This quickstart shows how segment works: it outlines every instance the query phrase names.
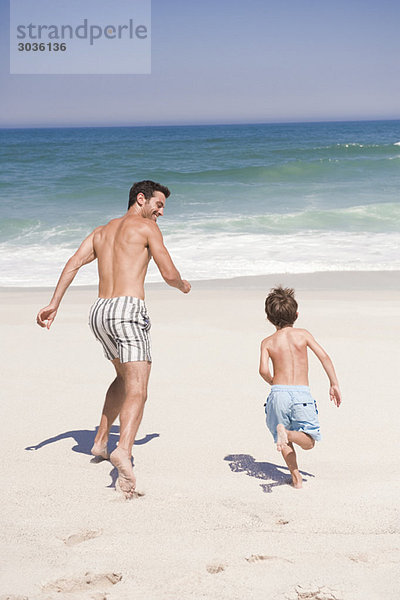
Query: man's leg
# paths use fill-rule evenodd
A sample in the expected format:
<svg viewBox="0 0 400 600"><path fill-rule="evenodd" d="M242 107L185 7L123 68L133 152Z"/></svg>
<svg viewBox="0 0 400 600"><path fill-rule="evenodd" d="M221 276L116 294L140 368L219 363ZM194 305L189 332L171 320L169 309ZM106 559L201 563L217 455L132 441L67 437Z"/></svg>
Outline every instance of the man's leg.
<svg viewBox="0 0 400 600"><path fill-rule="evenodd" d="M120 436L118 447L111 453L110 458L111 462L118 470L118 482L119 486L127 498L133 497L136 483L131 462L132 449L135 439L136 434L143 416L144 405L147 397L147 389L151 366L151 363L146 361L120 363L120 370L124 384L124 396L120 412Z"/></svg>
<svg viewBox="0 0 400 600"><path fill-rule="evenodd" d="M286 430L282 424L277 425L277 434L278 438L277 443L277 449L282 452L282 455L291 473L293 486L298 489L302 487L302 477L298 468L296 454L293 445L295 443L305 450L312 449L315 444L315 440L303 432Z"/></svg>
<svg viewBox="0 0 400 600"><path fill-rule="evenodd" d="M121 364L118 358L112 361L116 370L116 377L109 387L106 396L99 427L97 432L91 452L95 456L99 456L105 459L109 458L107 447L108 440L110 429L120 412L124 398L124 382L121 370Z"/></svg>

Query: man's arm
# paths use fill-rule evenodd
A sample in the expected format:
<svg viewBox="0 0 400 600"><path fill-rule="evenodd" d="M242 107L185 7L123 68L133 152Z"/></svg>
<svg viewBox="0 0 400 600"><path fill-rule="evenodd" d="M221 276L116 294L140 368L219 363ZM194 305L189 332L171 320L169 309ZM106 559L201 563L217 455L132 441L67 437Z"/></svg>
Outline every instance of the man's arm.
<svg viewBox="0 0 400 600"><path fill-rule="evenodd" d="M269 358L270 358L269 354L266 340L263 340L261 344L260 355L260 360L259 373L266 382L271 385L273 384L273 376L271 373L269 366Z"/></svg>
<svg viewBox="0 0 400 600"><path fill-rule="evenodd" d="M182 279L179 272L176 268L167 249L164 244L161 232L156 223L149 223L148 243L150 251L165 282L169 285L178 289L184 293L189 293L191 286L188 281Z"/></svg>
<svg viewBox="0 0 400 600"><path fill-rule="evenodd" d="M334 367L332 361L329 356L323 348L319 345L311 334L307 330L306 335L307 345L314 353L320 361L329 379L330 383L330 398L338 408L341 403L341 394L337 378Z"/></svg>
<svg viewBox="0 0 400 600"><path fill-rule="evenodd" d="M48 329L49 329L56 316L59 305L66 291L76 275L78 271L82 266L91 262L96 258L93 244L94 234L99 228L97 228L84 240L76 252L67 262L61 274L49 305L41 309L37 316L37 324Z"/></svg>

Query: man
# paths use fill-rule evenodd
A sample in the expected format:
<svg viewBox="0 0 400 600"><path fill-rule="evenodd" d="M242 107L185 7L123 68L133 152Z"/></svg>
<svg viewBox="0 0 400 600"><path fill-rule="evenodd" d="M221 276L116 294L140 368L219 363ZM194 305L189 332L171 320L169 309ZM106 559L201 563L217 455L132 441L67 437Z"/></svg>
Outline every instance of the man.
<svg viewBox="0 0 400 600"><path fill-rule="evenodd" d="M116 370L116 377L108 389L98 430L92 450L94 456L109 458L118 471L118 485L127 499L134 497L136 484L131 461L132 448L143 413L151 365L150 341L149 336L150 323L144 301L144 283L149 261L153 257L166 283L186 294L191 290L190 284L181 278L163 242L162 235L156 222L158 217L163 215L166 199L170 194L168 188L152 181L146 180L134 184L130 190L128 210L124 216L112 220L106 225L98 227L84 240L78 250L65 265L49 305L38 312L37 322L40 326L49 329L55 318L61 301L68 287L81 267L97 259L99 276L99 297L90 310L90 326L95 336L102 344L106 357L111 360ZM117 447L108 457L107 446L110 428L119 414L120 421L120 439Z"/></svg>

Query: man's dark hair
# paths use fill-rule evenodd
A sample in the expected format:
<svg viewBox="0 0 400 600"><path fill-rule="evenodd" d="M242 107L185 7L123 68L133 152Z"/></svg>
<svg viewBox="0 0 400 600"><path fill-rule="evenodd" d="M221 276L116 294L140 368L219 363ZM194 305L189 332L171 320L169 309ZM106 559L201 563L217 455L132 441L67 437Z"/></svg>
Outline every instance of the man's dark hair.
<svg viewBox="0 0 400 600"><path fill-rule="evenodd" d="M297 318L297 313L298 305L294 297L294 289L279 286L272 289L266 298L265 303L265 310L268 320L278 328L282 328L293 324Z"/></svg>
<svg viewBox="0 0 400 600"><path fill-rule="evenodd" d="M157 191L162 192L167 199L170 195L170 191L167 187L160 184L156 182L149 180L144 180L139 182L135 182L132 186L129 193L129 197L128 210L136 202L138 193L143 193L146 199L146 200L150 200L156 190Z"/></svg>

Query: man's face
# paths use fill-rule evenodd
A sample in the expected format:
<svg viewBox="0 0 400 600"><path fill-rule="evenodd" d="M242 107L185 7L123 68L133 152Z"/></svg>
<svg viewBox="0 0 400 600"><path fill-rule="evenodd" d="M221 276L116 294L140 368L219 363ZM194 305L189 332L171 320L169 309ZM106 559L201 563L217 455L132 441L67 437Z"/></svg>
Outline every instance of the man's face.
<svg viewBox="0 0 400 600"><path fill-rule="evenodd" d="M166 199L164 194L159 191L155 191L150 199L146 201L143 207L144 209L144 217L157 221L158 217L163 215L165 204Z"/></svg>

